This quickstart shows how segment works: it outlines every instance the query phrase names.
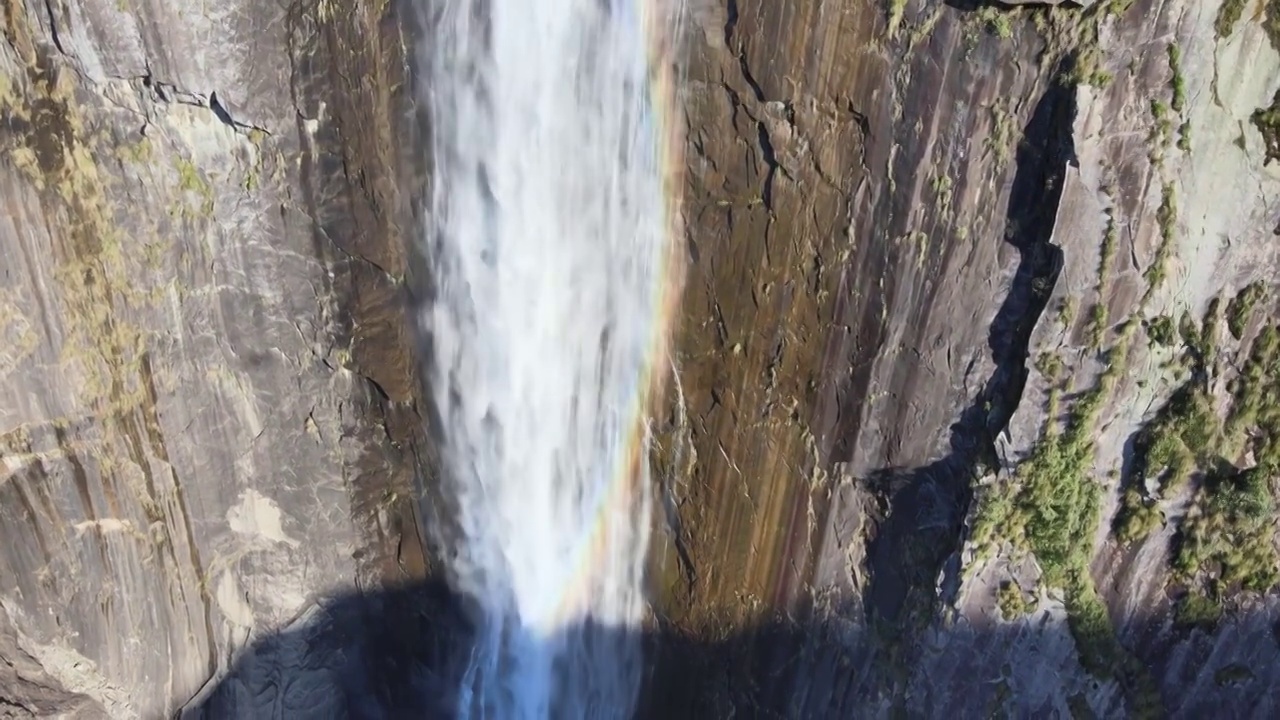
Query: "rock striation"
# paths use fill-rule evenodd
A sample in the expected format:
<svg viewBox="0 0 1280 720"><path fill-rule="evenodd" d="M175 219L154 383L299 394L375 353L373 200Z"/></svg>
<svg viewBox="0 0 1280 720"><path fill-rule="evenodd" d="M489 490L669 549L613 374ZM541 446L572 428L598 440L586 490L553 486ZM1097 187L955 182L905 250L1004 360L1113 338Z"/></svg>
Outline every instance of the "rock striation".
<svg viewBox="0 0 1280 720"><path fill-rule="evenodd" d="M1200 716L1207 712L1262 717L1274 712L1277 672L1276 516L1270 390L1275 377L1274 283L1277 180L1271 102L1280 78L1266 3L1117 3L1023 8L957 3L761 3L740 0L703 8L696 18L687 106L690 279L676 364L682 381L658 453L670 510L657 575L667 619L690 637L722 637L732 629L759 627L761 640L739 639L721 681L691 688L672 676L673 695L722 713L729 703L788 716L901 715Z"/></svg>
<svg viewBox="0 0 1280 720"><path fill-rule="evenodd" d="M0 651L15 679L0 679L0 708L19 717L88 707L121 719L169 716L215 681L254 639L303 620L326 593L422 577L424 562L412 490L423 445L409 335L402 311L412 190L411 156L401 156L405 54L400 26L388 4L120 2L97 0L4 2L0 59L0 258L0 605Z"/></svg>
<svg viewBox="0 0 1280 720"><path fill-rule="evenodd" d="M1094 3L700 0L690 3L683 101L687 278L666 409L655 421L653 466L662 503L652 567L654 612L644 713L653 717L844 716L1273 717L1280 709L1280 607L1276 501L1280 472L1280 335L1275 316L1280 217L1280 6L1273 0L1114 0ZM447 693L447 649L465 635L465 610L429 577L432 453L406 306L430 287L411 249L424 175L422 132L409 88L414 44L427 41L406 1L333 0L195 5L169 0L7 0L0 56L0 644L0 715L145 718L174 715L374 717L424 711Z"/></svg>

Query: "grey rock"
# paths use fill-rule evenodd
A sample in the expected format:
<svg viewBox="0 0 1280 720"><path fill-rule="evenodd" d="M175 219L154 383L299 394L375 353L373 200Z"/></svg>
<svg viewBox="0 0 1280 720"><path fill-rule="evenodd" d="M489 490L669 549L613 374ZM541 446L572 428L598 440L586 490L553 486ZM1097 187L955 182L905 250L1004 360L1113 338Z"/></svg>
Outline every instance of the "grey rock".
<svg viewBox="0 0 1280 720"><path fill-rule="evenodd" d="M424 573L411 491L422 437L399 294L406 268L396 176L409 188L412 170L392 151L393 81L403 62L397 38L382 38L374 8L322 18L302 5L149 3L70 1L9 3L0 57L3 163L0 167L0 254L7 262L0 285L0 541L0 602L20 632L20 657L0 647L2 659L36 664L43 674L23 669L15 700L37 709L94 705L114 718L168 716L227 671L244 646L307 615L330 592ZM330 68L358 63L385 83L362 91L330 79Z"/></svg>
<svg viewBox="0 0 1280 720"><path fill-rule="evenodd" d="M1280 86L1280 57L1251 13L1219 39L1216 4L1185 0L1084 16L1074 9L1008 11L1008 33L989 31L981 15L942 3L865 4L744 1L696 4L690 15L685 206L690 269L673 359L679 380L654 428L664 524L655 535L654 669L644 696L651 714L825 716L1124 715L1139 698L1114 672L1093 676L1072 632L1064 589L1046 585L1039 560L1014 538L980 552L967 537L987 488L1013 480L1049 430L1063 428L1073 397L1098 385L1109 364L1093 345L1089 310L1106 307L1105 348L1132 317L1135 342L1097 417L1089 476L1104 490L1088 568L1117 637L1174 717L1276 715L1277 593L1236 593L1214 630L1176 625L1168 559L1194 497L1188 489L1158 499L1166 524L1130 548L1111 537L1131 442L1181 382L1143 328L1156 316L1203 312L1256 280L1275 286L1280 178L1249 118ZM415 40L396 3L118 3L113 0L11 1L0 46L0 258L0 633L0 714L145 717L175 714L355 716L422 711L449 686L426 651L437 629L394 584L422 582L430 555L418 532L429 507L432 449L423 428L405 294L422 283L409 245L423 181L404 58ZM1100 63L1081 85L1058 82L1058 61L1082 37ZM1169 43L1180 46L1183 107L1162 131L1151 101L1173 102ZM1031 608L1005 618L997 588L1012 581ZM1207 384L1220 405L1239 369L1221 362ZM1170 245L1159 227L1165 186L1179 198ZM1118 250L1106 278L1098 273L1108 226ZM1145 274L1164 261L1165 280L1148 293ZM1054 382L1036 362L1047 355L1062 366ZM1257 319L1240 340L1222 340L1232 353L1258 333ZM1055 381L1066 404L1050 413Z"/></svg>

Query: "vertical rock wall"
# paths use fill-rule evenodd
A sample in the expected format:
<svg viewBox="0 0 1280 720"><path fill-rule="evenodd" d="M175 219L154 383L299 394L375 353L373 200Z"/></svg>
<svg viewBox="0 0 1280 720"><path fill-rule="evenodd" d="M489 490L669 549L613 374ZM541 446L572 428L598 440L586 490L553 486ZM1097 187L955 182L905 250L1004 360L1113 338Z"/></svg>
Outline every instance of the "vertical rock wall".
<svg viewBox="0 0 1280 720"><path fill-rule="evenodd" d="M665 511L654 560L656 661L647 711L692 716L974 715L1275 714L1277 598L1264 570L1233 581L1231 543L1267 560L1274 549L1274 509L1249 525L1221 499L1266 459L1277 415L1257 399L1280 387L1272 343L1277 199L1275 7L1260 0L1134 2L1051 8L920 2L711 0L693 3L685 111L688 276L669 413L658 419L655 464ZM0 49L0 659L0 709L16 713L155 718L188 705L225 714L349 715L421 704L417 671L441 622L418 593L373 592L426 575L413 478L428 458L404 313L419 149L405 96L407 5L377 0L193 5L161 0L8 0ZM1160 436L1191 465L1179 483L1149 458ZM1208 538L1188 557L1186 536Z"/></svg>
<svg viewBox="0 0 1280 720"><path fill-rule="evenodd" d="M414 375L402 309L409 185L400 183L404 54L399 25L385 2L193 3L159 0L13 0L4 4L0 65L0 258L0 614L13 627L10 646L45 673L31 682L79 696L115 717L155 717L173 712L229 666L237 649L308 614L322 594L422 576L423 556L410 497L420 435ZM41 698L5 682L4 701L38 714ZM261 710L289 705L284 690Z"/></svg>
<svg viewBox="0 0 1280 720"><path fill-rule="evenodd" d="M1197 715L1212 707L1264 714L1274 701L1277 603L1265 566L1274 566L1276 477L1257 485L1273 504L1262 522L1217 512L1216 489L1257 462L1271 432L1254 386L1269 388L1274 368L1247 362L1273 322L1275 171L1263 117L1280 82L1268 28L1277 11L1265 2L1136 2L1060 7L904 2L772 3L732 0L698 5L688 95L688 243L692 266L675 363L682 382L660 437L659 469L668 509L656 574L671 632L714 649L709 682L693 688L676 670L664 677L673 695L715 714L733 704L783 714L948 714ZM1213 399L1215 439L1177 495L1154 476L1125 504L1126 493L1144 482L1135 465L1169 399L1188 386ZM1188 533L1237 539L1247 525L1256 588L1229 584L1229 549L1209 539L1191 572L1175 568ZM1155 532L1135 544L1116 535L1126 506L1158 519ZM1187 623L1188 594L1211 603L1215 618ZM1185 315L1194 336L1165 330ZM1207 363L1195 358L1204 345L1216 349Z"/></svg>

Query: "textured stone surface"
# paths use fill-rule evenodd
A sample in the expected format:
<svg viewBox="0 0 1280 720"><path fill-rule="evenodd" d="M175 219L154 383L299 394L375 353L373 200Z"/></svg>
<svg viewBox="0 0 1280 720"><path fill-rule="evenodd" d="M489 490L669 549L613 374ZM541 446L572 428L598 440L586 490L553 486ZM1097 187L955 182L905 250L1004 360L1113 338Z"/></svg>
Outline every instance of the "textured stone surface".
<svg viewBox="0 0 1280 720"><path fill-rule="evenodd" d="M1141 542L1122 547L1111 533L1135 438L1182 381L1148 331L1157 315L1200 314L1255 281L1275 286L1280 173L1250 117L1280 86L1280 58L1262 27L1269 8L1252 0L1219 38L1219 3L1203 0L1022 8L922 2L703 0L692 5L685 100L687 277L669 412L657 419L655 465L665 508L654 552L655 622L645 713L666 716L1126 716L1144 698L1132 675L1093 670L1072 629L1072 603L1016 538L989 550L966 542L976 513L1116 361L1101 352L1127 338L1122 367L1090 430L1096 442L1087 477L1102 489L1087 581L1105 602L1112 631L1171 717L1274 717L1280 680L1280 598L1232 590L1216 627L1188 629L1175 623L1169 556L1194 498L1191 488L1158 500L1166 523ZM379 590L425 574L412 479L428 462L403 311L420 144L404 92L407 5L394 2L222 3L9 0L0 50L0 258L0 621L0 715L153 717L180 709L219 716L373 717L448 705L446 625L463 620L435 589ZM1275 307L1265 302L1240 339L1222 338L1227 352L1249 345ZM1212 367L1211 393L1221 401L1239 370L1226 360ZM1178 197L1167 245L1160 210L1166 186ZM1115 255L1105 278L1098 269L1108 227L1115 227ZM1095 348L1088 312L1101 302L1109 318ZM1055 382L1035 362L1049 354L1062 364ZM1163 281L1147 283L1164 244ZM1162 131L1151 101L1162 102L1170 126ZM1011 588L1025 608L1005 610Z"/></svg>
<svg viewBox="0 0 1280 720"><path fill-rule="evenodd" d="M1180 384L1167 365L1174 353L1149 341L1145 324L1160 315L1203 314L1210 298L1230 298L1254 280L1274 285L1277 172L1249 118L1280 85L1276 53L1258 21L1266 8L1249 2L1231 34L1216 37L1217 3L1185 2L1099 6L1092 15L1073 8L1003 11L909 2L886 9L865 3L779 4L738 1L700 14L689 93L689 232L693 267L677 361L683 383L666 444L686 462L667 485L677 508L658 564L670 618L697 636L722 636L730 628L761 627L742 672L790 697L781 706L741 678L702 689L787 715L844 711L910 715L1124 715L1142 699L1140 689L1082 666L1061 589L1044 586L1034 557L1009 545L991 557L965 547L965 516L983 464L1013 473L1039 443L1048 417L1049 384L1032 361L1048 353L1060 359L1070 394L1094 388L1108 361L1091 348L1088 311L1100 297L1110 311L1102 349L1118 343L1125 320L1139 321L1123 369L1090 433L1098 442L1090 479L1101 484L1102 509L1093 538L1092 583L1105 598L1115 635L1158 690L1165 713L1193 718L1210 710L1260 718L1272 712L1280 649L1271 628L1280 616L1276 592L1233 595L1217 629L1188 631L1174 624L1169 556L1190 495L1168 498L1162 506L1169 524L1138 547L1123 548L1110 536L1131 441ZM1163 186L1173 186L1178 205L1163 281L1149 292L1144 274L1158 261ZM997 588L1018 581L1032 615L1005 621L997 607ZM773 641L778 623L795 625L799 650L782 662ZM1098 263L1110 216L1118 229L1113 267L1102 280ZM1157 139L1153 100L1160 102L1171 126ZM1213 386L1224 397L1234 370L1226 363ZM1166 49L1181 48L1177 80ZM1066 415L1077 395L1065 394L1058 411Z"/></svg>
<svg viewBox="0 0 1280 720"><path fill-rule="evenodd" d="M303 615L322 594L422 574L422 551L409 498L419 437L413 372L400 299L406 264L401 225L409 219L398 189L397 103L403 59L399 29L384 5L282 4L15 0L4 5L4 42L0 44L0 203L0 257L6 259L0 285L0 485L0 605L20 633L18 647L48 675L18 670L25 682L74 694L120 718L169 715L230 666L239 648ZM58 695L28 694L27 710L72 702Z"/></svg>
<svg viewBox="0 0 1280 720"><path fill-rule="evenodd" d="M686 324L678 361L697 457L689 492L725 496L712 506L719 520L687 522L720 539L687 542L715 572L693 591L703 601L742 589L770 605L793 603L802 594L784 567L805 578L823 555L819 548L843 540L826 537L827 502L842 476L890 485L914 469L968 450L952 449L948 428L984 392L996 365L988 345L990 329L1018 272L1018 248L1002 241L1017 133L1046 82L1033 60L1042 46L1033 35L998 46L963 14L944 7L911 8L912 31L888 44L879 8L855 3L810 8L741 2L702 23L690 91L690 230L694 269L685 301ZM725 534L731 512L760 539ZM742 565L759 574L742 587ZM706 504L694 500L690 512L703 512Z"/></svg>

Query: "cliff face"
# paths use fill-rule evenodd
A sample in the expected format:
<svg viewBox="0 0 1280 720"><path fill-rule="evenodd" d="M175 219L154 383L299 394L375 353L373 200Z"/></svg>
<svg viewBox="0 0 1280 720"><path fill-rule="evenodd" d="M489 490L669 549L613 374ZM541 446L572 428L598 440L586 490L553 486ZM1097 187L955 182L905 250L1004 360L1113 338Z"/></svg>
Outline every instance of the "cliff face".
<svg viewBox="0 0 1280 720"><path fill-rule="evenodd" d="M408 213L397 177L403 55L399 26L384 4L120 2L102 0L13 1L4 3L0 66L0 258L0 546L0 655L12 663L0 678L0 706L18 715L79 707L89 716L157 717L179 708L258 634L296 622L322 593L423 573L423 554L410 497L421 424L415 413L415 382L400 301Z"/></svg>
<svg viewBox="0 0 1280 720"><path fill-rule="evenodd" d="M665 511L653 555L658 648L648 701L700 717L770 711L785 716L1055 714L1275 715L1280 676L1274 497L1280 457L1274 287L1280 185L1274 2L1178 0L1048 8L909 2L722 0L692 3L685 105L688 275L669 412L659 419L654 464ZM408 9L396 2L223 3L215 8L167 1L10 0L0 50L0 258L0 548L0 711L150 718L192 705L232 714L362 714L422 699L399 697L439 626L418 595L370 591L423 578L427 565L414 498L430 447L423 434L404 306L420 149L404 88ZM251 661L221 681L247 645ZM322 603L356 588L359 601ZM377 693L354 678L381 677Z"/></svg>
<svg viewBox="0 0 1280 720"><path fill-rule="evenodd" d="M689 244L693 267L676 363L683 382L661 439L658 463L670 507L658 574L667 619L692 636L722 637L732 628L759 628L718 660L734 667L701 687L667 676L674 696L720 713L733 701L789 715L849 712L926 714L1269 715L1279 679L1276 525L1274 280L1277 209L1273 96L1280 84L1271 7L1262 3L1130 2L1080 8L1012 8L912 3L759 3L741 0L698 13L688 94Z"/></svg>

